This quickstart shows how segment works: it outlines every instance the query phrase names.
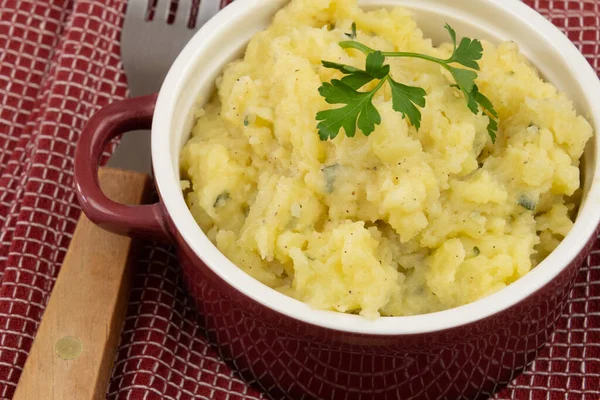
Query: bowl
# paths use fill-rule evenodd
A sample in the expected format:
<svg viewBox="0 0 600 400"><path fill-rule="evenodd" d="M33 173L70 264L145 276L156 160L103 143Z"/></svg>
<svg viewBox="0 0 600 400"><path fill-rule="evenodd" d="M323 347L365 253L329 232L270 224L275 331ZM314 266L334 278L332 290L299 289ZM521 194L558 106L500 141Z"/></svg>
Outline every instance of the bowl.
<svg viewBox="0 0 600 400"><path fill-rule="evenodd" d="M126 100L105 107L90 120L80 137L75 158L75 177L79 202L87 217L107 230L129 235L158 238L175 243L187 287L193 297L209 338L246 379L257 383L273 398L334 399L485 398L508 383L531 362L548 338L565 305L578 270L595 240L600 217L599 144L594 136L587 146L582 163L583 199L573 228L557 249L527 275L497 293L461 307L425 315L368 320L360 316L317 310L259 283L233 264L211 243L194 220L185 203L179 183L179 155L193 124L193 109L208 99L225 64L241 56L249 38L269 25L273 15L287 0L244 0L229 5L196 33L171 67L159 94ZM578 111L590 121L596 132L600 132L600 83L590 65L569 40L548 21L518 0L455 0L365 0L360 3L366 8L403 6L413 11L421 29L435 41L447 40L443 26L447 22L464 35L496 42L513 39L545 79L569 95ZM116 204L104 196L98 186L97 169L102 149L111 138L126 131L151 128L154 179L160 196L160 203L135 207Z"/></svg>

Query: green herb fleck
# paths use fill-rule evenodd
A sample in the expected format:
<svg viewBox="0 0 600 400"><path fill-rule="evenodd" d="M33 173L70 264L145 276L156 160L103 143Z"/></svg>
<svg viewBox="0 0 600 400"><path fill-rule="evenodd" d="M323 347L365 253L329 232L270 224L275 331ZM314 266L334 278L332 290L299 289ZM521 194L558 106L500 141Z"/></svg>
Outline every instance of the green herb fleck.
<svg viewBox="0 0 600 400"><path fill-rule="evenodd" d="M351 33L346 33L345 35L349 37L349 38L353 40L356 39L357 35L357 29L356 22L353 22L351 28Z"/></svg>
<svg viewBox="0 0 600 400"><path fill-rule="evenodd" d="M248 126L249 124L248 116L247 118L246 116L243 122L244 126Z"/></svg>
<svg viewBox="0 0 600 400"><path fill-rule="evenodd" d="M530 211L534 211L536 207L536 206L535 202L525 195L523 195L519 198L518 203L519 205Z"/></svg>
<svg viewBox="0 0 600 400"><path fill-rule="evenodd" d="M334 190L335 179L337 174L337 171L339 167L339 164L334 164L325 167L321 169L326 181L326 184L325 189L327 193L332 193Z"/></svg>
<svg viewBox="0 0 600 400"><path fill-rule="evenodd" d="M482 252L480 250L476 245L473 249L473 251L476 257L477 256Z"/></svg>
<svg viewBox="0 0 600 400"><path fill-rule="evenodd" d="M214 209L215 208L218 208L224 206L226 201L230 199L230 194L227 192L223 192L218 196L213 204Z"/></svg>
<svg viewBox="0 0 600 400"><path fill-rule="evenodd" d="M463 38L457 46L456 33L447 23L445 27L449 33L453 44L453 52L450 58L445 60L419 53L401 52L380 52L354 40L341 42L340 46L345 49L354 49L360 51L366 55L365 70L351 66L322 60L323 67L339 70L345 75L342 79L323 83L318 91L328 104L340 104L344 107L317 112L316 116L319 135L322 141L335 138L343 127L347 137L354 137L357 125L366 137L381 123L381 116L372 103L373 96L387 83L391 86L393 110L401 113L418 131L421 123L421 113L419 109L426 106L426 92L423 88L408 86L394 80L390 74L390 66L384 64L386 57L406 57L423 59L439 64L451 73L456 83L454 86L463 93L469 109L476 115L481 111L489 118L488 133L494 144L498 128L497 113L489 99L480 92L474 81L480 68L478 62L482 57L483 47L479 40ZM372 90L365 92L358 92L361 87L375 80L380 80ZM458 68L451 64L458 64L470 69Z"/></svg>

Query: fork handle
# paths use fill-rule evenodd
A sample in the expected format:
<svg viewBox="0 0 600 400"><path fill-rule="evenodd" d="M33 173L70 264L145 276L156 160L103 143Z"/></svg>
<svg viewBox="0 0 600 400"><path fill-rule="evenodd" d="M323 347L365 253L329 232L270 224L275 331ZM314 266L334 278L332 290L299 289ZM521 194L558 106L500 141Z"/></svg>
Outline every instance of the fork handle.
<svg viewBox="0 0 600 400"><path fill-rule="evenodd" d="M82 213L77 225L63 264L61 268L20 379L13 400L89 400L104 399L126 312L130 288L132 239L105 231L93 223ZM139 204L150 186L150 180L147 175L135 172L110 169L100 169L100 183L107 196L126 204Z"/></svg>

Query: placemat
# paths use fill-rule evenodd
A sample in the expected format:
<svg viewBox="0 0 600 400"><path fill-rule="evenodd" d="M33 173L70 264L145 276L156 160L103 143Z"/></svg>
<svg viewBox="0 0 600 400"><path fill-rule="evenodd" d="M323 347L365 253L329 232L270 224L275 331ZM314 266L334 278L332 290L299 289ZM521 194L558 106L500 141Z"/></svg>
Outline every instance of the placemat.
<svg viewBox="0 0 600 400"><path fill-rule="evenodd" d="M126 5L125 0L0 0L0 397L7 400L12 397L43 311L66 251L79 214L73 188L73 157L76 141L86 120L100 107L127 96L127 84L119 56L119 37ZM121 342L107 395L108 399L266 399L265 395L238 377L220 358L204 337L182 283L172 248L148 243L138 261ZM550 342L527 371L497 395L496 399L598 399L600 388L600 246L599 242L582 268L566 309ZM587 57L595 69L600 73L600 0L528 0L529 4L562 29Z"/></svg>

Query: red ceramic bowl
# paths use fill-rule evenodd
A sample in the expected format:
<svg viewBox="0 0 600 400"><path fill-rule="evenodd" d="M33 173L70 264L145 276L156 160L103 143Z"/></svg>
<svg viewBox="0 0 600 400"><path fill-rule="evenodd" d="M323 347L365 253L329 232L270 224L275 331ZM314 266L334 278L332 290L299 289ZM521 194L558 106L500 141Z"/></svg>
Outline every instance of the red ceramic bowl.
<svg viewBox="0 0 600 400"><path fill-rule="evenodd" d="M266 287L241 271L217 250L194 221L184 201L179 184L179 153L192 127L194 106L207 99L224 64L240 56L250 36L267 26L275 12L286 0L238 0L205 25L191 40L172 67L158 95L132 99L106 107L90 120L77 146L75 176L80 204L89 218L106 229L125 234L161 238L176 243L185 280L212 341L217 343L224 358L232 362L245 378L255 381L275 399L393 399L484 398L512 380L535 356L539 348L544 345L562 311L578 269L594 242L600 215L600 189L598 167L598 141L594 137L587 148L582 165L584 196L574 228L557 249L529 274L499 292L465 306L432 314L407 317L387 317L369 321L359 316L317 310ZM463 34L492 41L514 40L544 76L573 98L576 108L590 120L596 132L600 131L600 83L591 67L568 39L542 17L517 0L419 0L363 0L364 6L404 5L413 10L421 28L434 40L447 38L442 26L447 22ZM161 200L158 204L136 207L120 205L108 200L99 189L97 175L98 160L105 144L118 133L152 127L152 154L155 179Z"/></svg>

